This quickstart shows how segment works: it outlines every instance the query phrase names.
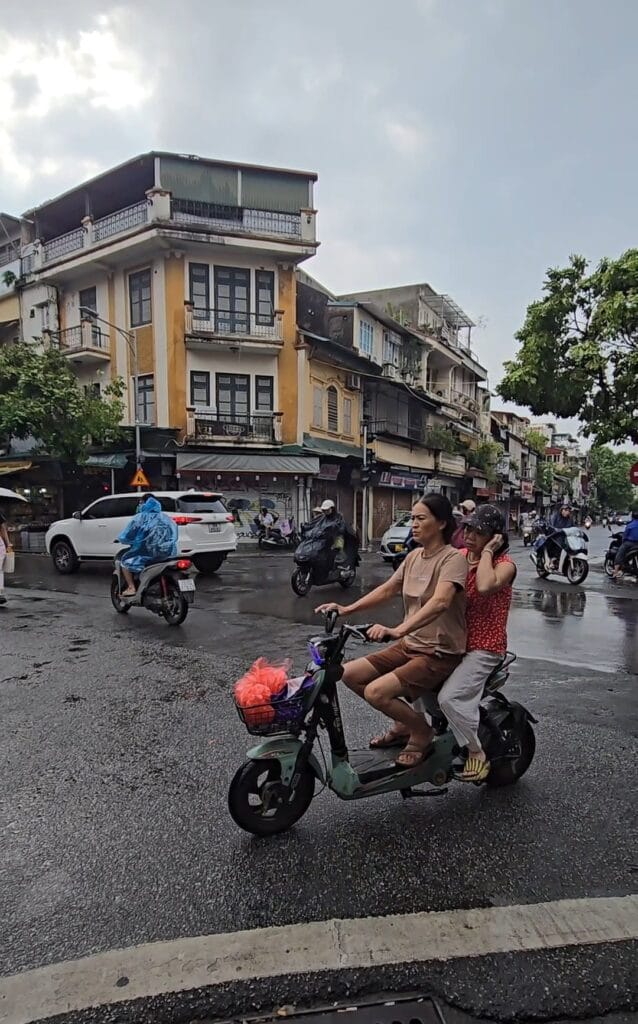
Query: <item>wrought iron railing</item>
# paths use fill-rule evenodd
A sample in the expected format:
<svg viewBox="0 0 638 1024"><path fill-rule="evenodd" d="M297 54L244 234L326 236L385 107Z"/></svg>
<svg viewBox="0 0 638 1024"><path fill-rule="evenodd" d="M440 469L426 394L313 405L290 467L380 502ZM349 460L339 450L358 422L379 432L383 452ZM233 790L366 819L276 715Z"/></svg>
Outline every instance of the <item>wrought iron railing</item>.
<svg viewBox="0 0 638 1024"><path fill-rule="evenodd" d="M186 335L244 336L250 338L260 338L272 341L282 341L282 315L279 311L266 315L233 310L223 310L189 307L186 313Z"/></svg>
<svg viewBox="0 0 638 1024"><path fill-rule="evenodd" d="M83 228L79 228L52 239L44 243L43 250L43 261L47 263L75 251L82 249L84 244L84 239L85 233Z"/></svg>
<svg viewBox="0 0 638 1024"><path fill-rule="evenodd" d="M425 429L422 425L414 424L402 424L397 421L389 419L385 419L372 422L368 424L368 430L369 434L385 435L404 438L419 442L424 440L425 434Z"/></svg>
<svg viewBox="0 0 638 1024"><path fill-rule="evenodd" d="M95 221L93 226L94 240L98 241L148 222L148 202L145 200L112 213Z"/></svg>
<svg viewBox="0 0 638 1024"><path fill-rule="evenodd" d="M196 413L194 418L195 422L195 436L196 440L231 439L255 440L265 443L281 443L281 423L283 413L266 413L243 416L228 416Z"/></svg>
<svg viewBox="0 0 638 1024"><path fill-rule="evenodd" d="M252 232L258 234L269 234L297 238L301 238L301 215L218 204L175 197L171 200L172 219L176 221L199 223L217 230L232 233Z"/></svg>
<svg viewBox="0 0 638 1024"><path fill-rule="evenodd" d="M52 336L59 346L60 350L65 352L96 349L106 353L110 350L109 337L97 325L86 322L79 325L63 329Z"/></svg>

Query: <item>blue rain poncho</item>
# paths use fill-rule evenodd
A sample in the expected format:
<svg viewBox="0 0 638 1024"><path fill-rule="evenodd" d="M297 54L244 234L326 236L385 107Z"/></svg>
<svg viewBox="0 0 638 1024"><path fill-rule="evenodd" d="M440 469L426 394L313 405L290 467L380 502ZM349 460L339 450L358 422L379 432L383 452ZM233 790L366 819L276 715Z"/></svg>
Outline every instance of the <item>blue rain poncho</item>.
<svg viewBox="0 0 638 1024"><path fill-rule="evenodd" d="M161 506L157 499L150 497L144 502L140 510L131 520L116 540L124 544L129 545L129 549L121 559L121 564L134 573L139 573L148 565L159 560L177 557L177 541L178 533L176 524L169 516L162 512Z"/></svg>

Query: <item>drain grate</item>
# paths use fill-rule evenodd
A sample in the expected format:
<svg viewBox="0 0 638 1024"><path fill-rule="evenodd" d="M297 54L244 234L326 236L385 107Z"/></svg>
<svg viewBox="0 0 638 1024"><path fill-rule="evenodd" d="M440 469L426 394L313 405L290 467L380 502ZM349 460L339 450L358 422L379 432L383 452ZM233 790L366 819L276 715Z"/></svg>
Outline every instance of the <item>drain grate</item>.
<svg viewBox="0 0 638 1024"><path fill-rule="evenodd" d="M391 1002L353 1006L344 1006L337 1009L309 1011L295 1016L285 1016L285 1024L308 1024L312 1021L316 1024L444 1024L444 1020L434 1004L428 999Z"/></svg>

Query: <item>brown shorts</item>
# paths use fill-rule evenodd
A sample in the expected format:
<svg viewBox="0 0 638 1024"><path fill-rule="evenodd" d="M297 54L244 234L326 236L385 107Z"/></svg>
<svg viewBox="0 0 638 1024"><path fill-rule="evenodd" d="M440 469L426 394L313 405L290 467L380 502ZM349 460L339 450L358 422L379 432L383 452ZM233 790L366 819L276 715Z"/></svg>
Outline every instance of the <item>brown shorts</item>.
<svg viewBox="0 0 638 1024"><path fill-rule="evenodd" d="M406 686L406 691L412 699L417 699L423 691L437 691L462 660L463 655L458 655L435 653L412 653L405 650L404 644L401 640L376 654L370 655L366 659L378 673L379 677L391 673L397 676Z"/></svg>

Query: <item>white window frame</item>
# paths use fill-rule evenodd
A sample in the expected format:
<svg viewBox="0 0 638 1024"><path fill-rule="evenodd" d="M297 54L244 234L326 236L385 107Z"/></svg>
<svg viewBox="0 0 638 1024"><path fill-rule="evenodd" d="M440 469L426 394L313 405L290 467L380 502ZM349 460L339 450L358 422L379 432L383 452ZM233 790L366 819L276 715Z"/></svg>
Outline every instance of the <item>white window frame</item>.
<svg viewBox="0 0 638 1024"><path fill-rule="evenodd" d="M371 359L374 351L374 326L366 320L360 319L359 324L359 349L361 353Z"/></svg>
<svg viewBox="0 0 638 1024"><path fill-rule="evenodd" d="M324 426L324 417L323 413L324 399L324 390L322 386L317 384L313 384L313 403L312 426L322 430Z"/></svg>
<svg viewBox="0 0 638 1024"><path fill-rule="evenodd" d="M401 340L399 335L392 331L388 330L384 330L383 335L383 340L382 361L383 365L391 365L398 368L400 364Z"/></svg>

